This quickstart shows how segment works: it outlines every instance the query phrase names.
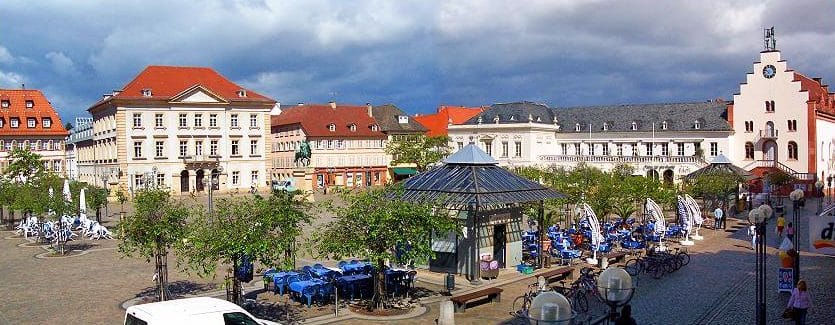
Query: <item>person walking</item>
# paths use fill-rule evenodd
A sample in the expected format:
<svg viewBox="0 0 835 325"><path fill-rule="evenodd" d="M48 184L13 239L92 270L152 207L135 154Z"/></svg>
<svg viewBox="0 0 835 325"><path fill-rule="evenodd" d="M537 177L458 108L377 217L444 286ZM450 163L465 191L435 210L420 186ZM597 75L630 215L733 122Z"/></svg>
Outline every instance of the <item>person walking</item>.
<svg viewBox="0 0 835 325"><path fill-rule="evenodd" d="M781 238L782 238L785 224L785 219L783 214L779 214L781 215L777 218L776 223L778 239Z"/></svg>
<svg viewBox="0 0 835 325"><path fill-rule="evenodd" d="M721 207L717 207L714 211L714 216L715 220L714 229L716 230L720 228L722 220L723 214L723 209L722 211Z"/></svg>
<svg viewBox="0 0 835 325"><path fill-rule="evenodd" d="M632 309L631 311L631 304L627 304L622 307L622 309L620 315L615 321L615 325L637 325L637 324L636 320L631 316Z"/></svg>
<svg viewBox="0 0 835 325"><path fill-rule="evenodd" d="M786 228L786 237L790 240L795 244L795 247L797 247L797 245L798 244L794 243L794 236L795 230L792 222L789 222Z"/></svg>
<svg viewBox="0 0 835 325"><path fill-rule="evenodd" d="M812 302L811 297L807 289L807 285L805 280L802 279L798 281L796 288L792 289L792 293L787 305L787 308L792 308L795 313L795 324L800 325L806 324L806 320L808 309L812 307Z"/></svg>
<svg viewBox="0 0 835 325"><path fill-rule="evenodd" d="M756 232L756 225L754 224L750 224L749 227L748 231L748 235L751 236L752 250L755 250L756 248L757 235Z"/></svg>

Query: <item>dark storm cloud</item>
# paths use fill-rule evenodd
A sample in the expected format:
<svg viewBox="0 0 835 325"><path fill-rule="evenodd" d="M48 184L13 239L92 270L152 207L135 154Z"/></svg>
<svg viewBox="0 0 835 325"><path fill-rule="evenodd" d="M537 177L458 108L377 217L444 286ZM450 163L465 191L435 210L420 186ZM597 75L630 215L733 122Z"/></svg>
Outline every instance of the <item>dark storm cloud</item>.
<svg viewBox="0 0 835 325"><path fill-rule="evenodd" d="M792 67L811 76L835 77L835 56L828 54L835 38L835 7L824 1L714 1L692 2L664 1L323 1L178 1L9 1L0 2L0 87L18 87L20 83L44 90L65 119L86 114L84 110L104 93L121 87L148 64L211 66L235 81L289 105L297 102L394 103L412 112L431 112L438 104L479 105L529 99L557 106L704 100L734 94L762 47L762 27L776 26L779 47Z"/></svg>

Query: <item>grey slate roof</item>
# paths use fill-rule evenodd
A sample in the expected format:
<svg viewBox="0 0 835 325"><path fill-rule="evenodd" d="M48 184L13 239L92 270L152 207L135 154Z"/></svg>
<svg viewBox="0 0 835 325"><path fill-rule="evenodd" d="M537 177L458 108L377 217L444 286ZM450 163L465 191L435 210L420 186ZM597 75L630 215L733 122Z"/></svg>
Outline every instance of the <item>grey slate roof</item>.
<svg viewBox="0 0 835 325"><path fill-rule="evenodd" d="M496 165L499 163L495 159L479 148L475 144L471 143L451 155L444 160L444 163L449 164L459 164L482 165Z"/></svg>
<svg viewBox="0 0 835 325"><path fill-rule="evenodd" d="M399 116L409 116L406 113L393 104L386 104L383 105L372 107L372 114L382 132L389 133L422 133L428 131L425 127L416 121L412 117L408 117L408 123L399 123Z"/></svg>
<svg viewBox="0 0 835 325"><path fill-rule="evenodd" d="M564 195L540 184L516 175L497 165L493 159L474 145L470 144L451 156L453 161L446 160L445 164L416 175L404 181L404 191L401 198L407 201L431 203L455 209L471 209L477 207L502 207L507 204L514 203L532 202L546 199L566 197Z"/></svg>
<svg viewBox="0 0 835 325"><path fill-rule="evenodd" d="M694 122L699 121L699 131L728 131L732 130L726 119L727 110L724 102L715 102L675 103L652 104L637 104L559 108L549 108L545 105L528 102L517 102L519 103L496 104L464 123L471 125L478 124L478 118L482 118L481 124L495 124L495 117L499 116L499 124L520 123L528 123L530 116L533 123L552 124L555 116L562 132L566 133L577 132L589 132L589 123L591 123L591 132L632 132L632 122L636 123L637 131L642 132L652 131L655 122L655 132L664 132L662 124L667 123L667 131L687 131L696 130ZM607 123L608 130L604 131L604 123ZM580 131L575 130L579 123Z"/></svg>

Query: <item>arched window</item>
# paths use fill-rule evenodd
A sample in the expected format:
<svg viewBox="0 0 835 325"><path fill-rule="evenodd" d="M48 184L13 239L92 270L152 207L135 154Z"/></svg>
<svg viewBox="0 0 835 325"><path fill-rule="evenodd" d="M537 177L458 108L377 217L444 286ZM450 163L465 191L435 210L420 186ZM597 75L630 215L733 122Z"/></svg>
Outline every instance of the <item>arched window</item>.
<svg viewBox="0 0 835 325"><path fill-rule="evenodd" d="M575 131L579 132L580 130L580 125L581 124L577 123L575 125Z"/></svg>
<svg viewBox="0 0 835 325"><path fill-rule="evenodd" d="M798 146L796 142L792 141L790 141L787 146L788 150L788 159L793 160L797 160L798 158Z"/></svg>
<svg viewBox="0 0 835 325"><path fill-rule="evenodd" d="M633 121L631 124L631 130L637 130L637 122Z"/></svg>
<svg viewBox="0 0 835 325"><path fill-rule="evenodd" d="M662 125L661 123L662 130L667 130L668 126L668 125L667 121L662 121Z"/></svg>
<svg viewBox="0 0 835 325"><path fill-rule="evenodd" d="M695 120L694 123L694 129L698 129L696 130L700 129L700 122L699 120Z"/></svg>
<svg viewBox="0 0 835 325"><path fill-rule="evenodd" d="M603 131L608 131L608 123L604 122L603 125Z"/></svg>
<svg viewBox="0 0 835 325"><path fill-rule="evenodd" d="M745 145L745 159L749 159L753 160L754 158L754 146L752 142L746 142Z"/></svg>

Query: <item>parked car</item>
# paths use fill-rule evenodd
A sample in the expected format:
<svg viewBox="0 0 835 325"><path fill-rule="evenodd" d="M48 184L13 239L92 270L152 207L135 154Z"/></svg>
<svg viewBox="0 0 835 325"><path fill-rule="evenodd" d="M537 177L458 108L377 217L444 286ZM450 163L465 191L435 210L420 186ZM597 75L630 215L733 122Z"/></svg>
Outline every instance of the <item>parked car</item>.
<svg viewBox="0 0 835 325"><path fill-rule="evenodd" d="M155 325L178 324L234 325L277 325L277 323L256 318L239 306L224 300L207 297L198 297L172 300L161 302L151 303L132 306L127 309L125 315L124 325Z"/></svg>

